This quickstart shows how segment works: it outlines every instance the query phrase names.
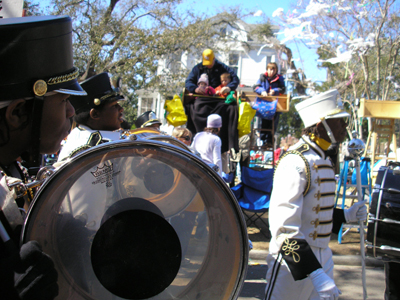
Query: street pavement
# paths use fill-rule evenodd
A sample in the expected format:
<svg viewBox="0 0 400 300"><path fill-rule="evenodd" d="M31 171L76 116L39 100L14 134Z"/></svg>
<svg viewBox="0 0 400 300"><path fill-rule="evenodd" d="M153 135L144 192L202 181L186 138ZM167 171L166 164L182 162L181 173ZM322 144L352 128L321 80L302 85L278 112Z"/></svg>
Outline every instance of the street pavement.
<svg viewBox="0 0 400 300"><path fill-rule="evenodd" d="M335 264L334 271L334 275L335 281L342 294L339 299L342 300L354 300L363 299L363 292L361 275L362 271L361 267L360 258L356 256L334 256L333 259ZM266 258L266 251L256 251L253 255L251 250L250 253L249 265L245 282L238 300L250 300L263 299L266 283L265 277L268 267L264 259L260 259L264 254ZM368 259L366 262L366 272L367 294L369 300L380 300L384 299L385 280L383 265L380 261L373 259Z"/></svg>

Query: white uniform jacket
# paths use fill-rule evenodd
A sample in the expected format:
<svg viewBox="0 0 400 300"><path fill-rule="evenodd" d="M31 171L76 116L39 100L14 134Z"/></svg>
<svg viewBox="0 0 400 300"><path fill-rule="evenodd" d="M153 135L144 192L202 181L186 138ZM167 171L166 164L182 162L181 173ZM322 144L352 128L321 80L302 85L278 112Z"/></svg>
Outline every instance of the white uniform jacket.
<svg viewBox="0 0 400 300"><path fill-rule="evenodd" d="M336 188L333 168L330 160L325 157L325 153L307 136L303 136L299 143L291 147L288 152L278 163L274 176L274 181L269 211L269 221L272 238L270 244L269 252L273 255L282 254L291 271L295 280L303 279L314 270L321 267L320 263L311 252L309 247L327 249L333 225L334 214L337 220L335 228L336 233L344 220L343 210L334 210ZM291 151L297 149L301 154Z"/></svg>
<svg viewBox="0 0 400 300"><path fill-rule="evenodd" d="M58 162L59 162L68 158L75 152L80 150L84 146L89 144L92 134L97 132L100 133L100 137L102 142L107 142L121 139L120 138L121 134L119 131L103 131L93 130L88 127L83 125L79 125L71 131L71 132L68 136L66 143L63 145L58 158Z"/></svg>

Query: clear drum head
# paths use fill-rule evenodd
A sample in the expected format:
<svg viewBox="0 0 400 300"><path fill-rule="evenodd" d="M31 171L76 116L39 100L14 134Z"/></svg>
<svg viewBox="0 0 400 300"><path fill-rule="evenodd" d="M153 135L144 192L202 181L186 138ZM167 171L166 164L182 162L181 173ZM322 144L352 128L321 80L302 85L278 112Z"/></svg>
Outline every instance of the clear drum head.
<svg viewBox="0 0 400 300"><path fill-rule="evenodd" d="M40 189L29 211L23 230L23 242L37 239L45 252L53 258L58 273L59 299L237 299L244 280L248 256L247 234L241 211L231 191L218 175L197 157L182 148L156 141L126 141L103 144L81 153L54 173Z"/></svg>

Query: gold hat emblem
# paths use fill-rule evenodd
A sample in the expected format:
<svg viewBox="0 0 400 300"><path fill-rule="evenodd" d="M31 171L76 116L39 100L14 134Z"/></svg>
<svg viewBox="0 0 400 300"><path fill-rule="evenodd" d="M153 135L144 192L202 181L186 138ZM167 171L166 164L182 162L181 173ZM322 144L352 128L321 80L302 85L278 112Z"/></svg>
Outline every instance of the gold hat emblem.
<svg viewBox="0 0 400 300"><path fill-rule="evenodd" d="M94 100L94 104L96 105L100 105L101 103L100 99L96 98Z"/></svg>
<svg viewBox="0 0 400 300"><path fill-rule="evenodd" d="M37 80L34 84L33 88L34 94L38 96L42 96L46 94L47 90L47 85L45 81L43 80Z"/></svg>

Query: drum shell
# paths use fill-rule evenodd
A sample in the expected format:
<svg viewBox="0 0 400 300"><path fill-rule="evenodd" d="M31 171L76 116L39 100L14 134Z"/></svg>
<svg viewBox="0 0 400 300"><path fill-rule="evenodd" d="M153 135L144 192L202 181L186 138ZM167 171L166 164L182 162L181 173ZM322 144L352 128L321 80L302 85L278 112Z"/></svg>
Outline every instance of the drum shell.
<svg viewBox="0 0 400 300"><path fill-rule="evenodd" d="M390 193L385 190L379 190L378 188L386 189L391 188L399 189L400 185L400 175L394 175L392 169L387 167L381 167L378 173L374 188L371 195L370 212L370 218L368 222L367 243L367 255L387 260L400 261L400 252L387 249L380 249L381 246L387 246L400 249L400 224L385 222L384 219L388 219L400 222L400 194Z"/></svg>
<svg viewBox="0 0 400 300"><path fill-rule="evenodd" d="M206 192L211 182L212 186L219 186L218 194L224 194L229 203L218 205L212 201L204 199L204 204L209 220L210 231L207 249L201 265L198 269L198 274L192 279L190 284L177 295L173 295L172 299L208 299L216 299L214 296L224 276L214 279L214 283L203 280L208 277L212 278L212 273L217 274L225 268L232 268L239 277L235 280L231 278L230 291L225 291L221 299L236 299L239 293L244 280L248 254L247 235L242 214L232 193L220 177L197 157L187 151L165 143L149 141L120 141L101 145L90 149L74 157L71 162L60 169L45 183L36 198L28 214L23 233L23 242L33 239L38 239L45 252L50 253L51 257L56 257L56 267L60 272L60 258L57 258L57 246L51 243L59 232L55 230L51 231L47 236L42 236L42 229L53 225L50 221L35 217L40 215L51 214L56 214L62 205L58 203L51 203L51 190L63 190L65 187L53 187L59 183L70 180L67 174L74 174L73 169L79 169L80 165L92 160L97 160L103 162L103 156L109 158L114 156L119 158L121 152L143 149L148 149L153 157L157 157L159 151L172 156L182 157L182 163L187 163L188 167L181 174L189 176L192 168L200 175L205 176L207 180L197 177L191 179L194 185L198 186L199 194ZM61 283L59 299L100 299L86 294L82 295L74 284L66 288L65 283L71 281L68 276L62 275L59 279ZM42 212L40 207L45 200L49 209ZM188 212L193 211L193 206L189 206L180 208ZM179 218L182 214L177 212L168 217ZM102 299L118 299L120 298L106 295ZM223 250L229 243L232 251ZM237 234L228 233L227 230L237 230ZM122 186L114 190L120 195ZM224 209L228 209L230 213L225 217ZM217 256L221 263L220 267L216 261ZM195 212L203 208L195 208ZM154 299L170 299L170 298L156 298ZM232 261L233 257L239 258ZM67 273L63 269L61 273ZM118 176L124 173L120 172Z"/></svg>

